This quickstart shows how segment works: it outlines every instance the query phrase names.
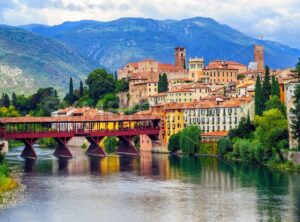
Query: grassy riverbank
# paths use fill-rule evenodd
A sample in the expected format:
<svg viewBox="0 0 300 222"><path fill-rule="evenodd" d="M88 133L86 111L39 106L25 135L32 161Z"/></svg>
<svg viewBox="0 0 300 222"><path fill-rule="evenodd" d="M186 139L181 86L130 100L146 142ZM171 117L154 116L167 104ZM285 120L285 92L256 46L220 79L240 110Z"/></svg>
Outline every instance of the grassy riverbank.
<svg viewBox="0 0 300 222"><path fill-rule="evenodd" d="M0 195L5 192L8 191L9 191L18 187L18 183L16 181L9 177L9 175L10 171L8 166L6 162L5 161L1 161L3 162L0 165Z"/></svg>

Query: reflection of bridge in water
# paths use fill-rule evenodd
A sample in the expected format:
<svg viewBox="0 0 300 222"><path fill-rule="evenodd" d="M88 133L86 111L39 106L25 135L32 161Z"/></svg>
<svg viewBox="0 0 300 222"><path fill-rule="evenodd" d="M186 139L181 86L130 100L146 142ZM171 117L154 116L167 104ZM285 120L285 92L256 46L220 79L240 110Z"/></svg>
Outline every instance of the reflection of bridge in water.
<svg viewBox="0 0 300 222"><path fill-rule="evenodd" d="M33 147L33 145L39 138L54 138L58 145L54 153L55 156L62 157L72 157L72 154L66 144L74 137L84 137L89 141L90 145L86 152L89 155L106 156L106 153L100 145L100 143L106 136L114 136L119 138L119 146L117 150L117 154L123 154L138 155L138 152L132 140L134 136L147 135L152 140L158 140L158 136L160 131L160 121L159 117L150 115L130 115L126 116L122 115L118 115L114 116L99 116L89 117L83 116L61 117L24 117L2 118L0 120L0 138L8 140L16 140L21 141L26 145L21 155L24 158L31 158L36 159L37 157Z"/></svg>

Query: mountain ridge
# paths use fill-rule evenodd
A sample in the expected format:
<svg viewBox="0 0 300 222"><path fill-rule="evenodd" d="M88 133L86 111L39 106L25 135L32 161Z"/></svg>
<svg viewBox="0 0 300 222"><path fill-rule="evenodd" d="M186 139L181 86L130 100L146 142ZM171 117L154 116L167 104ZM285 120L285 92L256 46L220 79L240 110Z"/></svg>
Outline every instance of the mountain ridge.
<svg viewBox="0 0 300 222"><path fill-rule="evenodd" d="M127 17L105 22L90 20L84 20L72 22L65 22L59 25L43 27L31 27L30 31L41 35L47 37L53 38L63 42L91 60L108 68L112 71L116 70L131 61L135 61L145 58L151 58L159 60L163 62L173 63L173 48L179 45L187 48L187 57L203 56L207 62L216 59L228 59L237 61L246 64L253 60L253 44L261 44L265 46L265 53L266 63L275 68L283 68L293 66L300 55L300 50L273 41L256 39L244 34L237 30L225 24L221 24L212 18L196 17L179 20L158 20L150 18L139 18Z"/></svg>

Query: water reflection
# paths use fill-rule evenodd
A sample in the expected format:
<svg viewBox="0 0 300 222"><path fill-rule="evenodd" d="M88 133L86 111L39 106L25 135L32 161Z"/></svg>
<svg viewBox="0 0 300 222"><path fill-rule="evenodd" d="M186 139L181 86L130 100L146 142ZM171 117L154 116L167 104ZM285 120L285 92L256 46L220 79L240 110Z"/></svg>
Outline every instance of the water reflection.
<svg viewBox="0 0 300 222"><path fill-rule="evenodd" d="M202 157L180 157L148 153L142 153L140 157L130 156L119 157L114 155L103 158L84 156L82 149L71 149L76 158L70 159L61 158L55 159L49 149L49 154L44 150L37 149L38 153L43 152L44 156L36 161L31 160L23 161L13 153L8 154L8 158L11 163L24 167L23 183L27 186L27 204L22 204L4 211L4 218L13 220L16 213L31 211L33 216L39 213L30 207L31 202L38 203L44 213L50 215L59 213L63 214L60 220L71 218L75 221L80 221L80 217L70 206L78 205L90 209L86 220L92 220L101 213L97 210L102 208L101 215L105 218L113 218L109 221L122 221L124 213L131 221L151 221L154 215L164 221L198 221L299 221L300 194L299 190L300 178L297 174L293 175L285 174L262 167L236 163L232 164L216 158ZM54 205L67 207L68 217L63 217L64 213ZM77 201L78 198L85 199L82 203ZM36 192L37 187L42 193ZM44 221L56 221L51 219Z"/></svg>

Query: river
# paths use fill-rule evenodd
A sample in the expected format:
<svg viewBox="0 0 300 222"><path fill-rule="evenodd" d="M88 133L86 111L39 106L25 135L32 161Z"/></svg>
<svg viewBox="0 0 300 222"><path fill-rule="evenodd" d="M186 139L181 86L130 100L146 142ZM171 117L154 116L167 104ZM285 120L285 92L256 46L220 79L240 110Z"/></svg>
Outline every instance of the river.
<svg viewBox="0 0 300 222"><path fill-rule="evenodd" d="M35 161L25 161L19 157L22 147L11 150L7 155L8 162L24 171L21 180L27 189L19 194L18 202L0 211L0 221L17 222L63 222L70 221L74 222L95 221L164 221L168 222L181 221L300 221L300 174L286 174L262 167L239 164L231 164L219 159L210 157L171 157L161 154L142 153L140 157L125 157L111 156L104 158L90 158L84 155L80 148L71 148L75 158L69 160L54 158L52 149L36 148L39 160Z"/></svg>

